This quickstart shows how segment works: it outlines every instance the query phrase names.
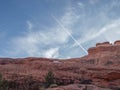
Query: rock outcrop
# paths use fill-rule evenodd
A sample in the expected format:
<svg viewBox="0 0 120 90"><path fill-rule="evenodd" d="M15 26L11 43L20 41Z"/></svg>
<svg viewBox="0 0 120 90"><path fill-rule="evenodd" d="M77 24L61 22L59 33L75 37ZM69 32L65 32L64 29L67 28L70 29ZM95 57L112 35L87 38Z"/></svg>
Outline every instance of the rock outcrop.
<svg viewBox="0 0 120 90"><path fill-rule="evenodd" d="M112 44L108 42L104 42L102 43L98 43L97 42L96 47L103 46L103 47L107 46L111 46Z"/></svg>
<svg viewBox="0 0 120 90"><path fill-rule="evenodd" d="M93 47L89 49L88 50L89 55L96 55L97 54L102 55L106 55L106 54L110 55L111 53L115 55L120 55L120 41L115 41L114 44L109 43L109 42L98 43L97 42L96 47Z"/></svg>

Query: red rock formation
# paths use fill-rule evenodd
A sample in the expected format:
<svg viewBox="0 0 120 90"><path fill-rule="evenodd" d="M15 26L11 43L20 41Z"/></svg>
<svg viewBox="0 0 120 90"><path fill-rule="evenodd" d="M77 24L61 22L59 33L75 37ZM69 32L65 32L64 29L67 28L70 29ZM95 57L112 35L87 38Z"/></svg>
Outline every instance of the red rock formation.
<svg viewBox="0 0 120 90"><path fill-rule="evenodd" d="M104 42L102 43L98 43L97 42L96 47L103 46L111 46L112 44L108 42Z"/></svg>
<svg viewBox="0 0 120 90"><path fill-rule="evenodd" d="M114 45L120 45L120 40L116 41L115 40Z"/></svg>
<svg viewBox="0 0 120 90"><path fill-rule="evenodd" d="M109 54L107 55L111 54L111 53L116 55L116 54L120 55L120 41L117 41L113 44L115 45L110 44L109 42L99 43L96 44L96 47L95 47L88 49L89 56L90 55L96 55L97 54L104 55Z"/></svg>
<svg viewBox="0 0 120 90"><path fill-rule="evenodd" d="M108 43L109 42L101 43L96 44L96 47L90 48L88 51L89 55L85 56L81 58L78 58L66 60L60 60L58 63L57 59L38 58L31 57L27 58L19 58L15 59L7 58L0 58L0 71L3 75L3 77L9 81L15 81L21 85L22 85L29 82L24 82L30 79L30 80L35 83L30 87L37 87L33 85L43 84L45 81L45 76L48 71L52 70L55 76L56 82L57 84L66 85L78 82L79 83L84 80L87 81L92 80L92 84L103 87L110 88L112 83L112 88L116 87L120 87L120 64L120 48L119 41L116 41L114 45L110 45L112 44ZM31 90L33 89L28 89ZM114 82L114 86L113 84Z"/></svg>

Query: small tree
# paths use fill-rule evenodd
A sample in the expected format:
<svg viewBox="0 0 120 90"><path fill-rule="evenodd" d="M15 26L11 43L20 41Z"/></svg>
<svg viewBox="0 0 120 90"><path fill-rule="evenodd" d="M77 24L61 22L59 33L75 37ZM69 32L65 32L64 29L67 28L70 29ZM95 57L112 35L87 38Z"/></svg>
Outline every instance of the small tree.
<svg viewBox="0 0 120 90"><path fill-rule="evenodd" d="M46 75L45 77L46 87L48 87L52 84L54 84L54 75L52 71L49 71Z"/></svg>

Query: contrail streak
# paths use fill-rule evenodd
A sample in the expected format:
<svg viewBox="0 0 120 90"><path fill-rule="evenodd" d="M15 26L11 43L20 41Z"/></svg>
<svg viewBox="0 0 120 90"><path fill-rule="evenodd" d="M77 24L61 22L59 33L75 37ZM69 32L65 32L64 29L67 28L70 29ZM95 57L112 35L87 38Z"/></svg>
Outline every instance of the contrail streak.
<svg viewBox="0 0 120 90"><path fill-rule="evenodd" d="M52 15L53 18L62 28L73 40L87 55L88 53L85 49L84 47L83 49L83 47L74 37L62 24L56 17Z"/></svg>

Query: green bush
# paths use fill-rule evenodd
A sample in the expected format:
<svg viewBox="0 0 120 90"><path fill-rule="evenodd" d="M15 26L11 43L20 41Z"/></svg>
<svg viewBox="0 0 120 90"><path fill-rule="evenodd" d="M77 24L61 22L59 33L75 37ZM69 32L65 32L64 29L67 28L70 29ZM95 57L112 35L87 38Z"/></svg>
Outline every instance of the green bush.
<svg viewBox="0 0 120 90"><path fill-rule="evenodd" d="M45 77L46 87L48 87L52 84L54 84L54 75L52 71L49 71L46 75Z"/></svg>

